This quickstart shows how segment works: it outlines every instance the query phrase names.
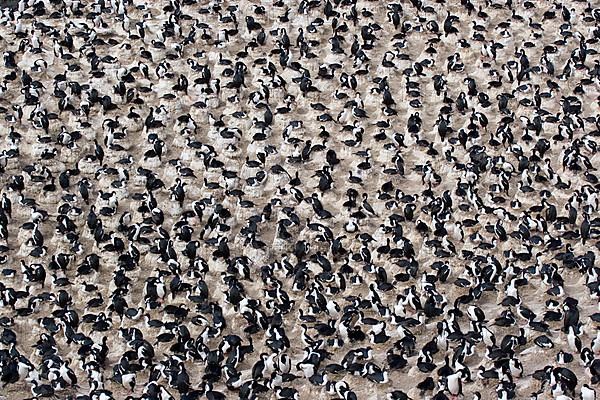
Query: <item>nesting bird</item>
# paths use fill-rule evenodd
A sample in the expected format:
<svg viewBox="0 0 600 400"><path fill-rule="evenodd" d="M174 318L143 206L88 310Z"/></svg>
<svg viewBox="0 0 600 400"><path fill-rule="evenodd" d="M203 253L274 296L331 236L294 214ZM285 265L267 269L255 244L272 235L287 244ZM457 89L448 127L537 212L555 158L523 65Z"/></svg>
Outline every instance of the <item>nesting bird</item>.
<svg viewBox="0 0 600 400"><path fill-rule="evenodd" d="M11 398L123 399L278 398L494 399L541 398L594 400L600 379L600 269L595 261L600 247L600 182L597 177L600 95L598 50L600 9L588 2L559 3L425 0L386 4L354 0L236 2L185 0L99 0L65 1L22 0L4 3L0 18L0 195L0 388Z"/></svg>

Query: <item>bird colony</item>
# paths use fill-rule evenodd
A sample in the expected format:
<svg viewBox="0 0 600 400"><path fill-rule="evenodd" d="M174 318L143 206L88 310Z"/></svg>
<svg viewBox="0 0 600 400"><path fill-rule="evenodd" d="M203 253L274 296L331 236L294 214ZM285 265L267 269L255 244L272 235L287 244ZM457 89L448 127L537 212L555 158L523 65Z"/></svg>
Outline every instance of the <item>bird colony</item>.
<svg viewBox="0 0 600 400"><path fill-rule="evenodd" d="M417 0L390 2L355 0L242 1L170 0L20 0L1 9L0 31L0 399L42 398L79 400L268 399L596 400L600 378L600 264L599 164L600 108L600 3L584 1Z"/></svg>

